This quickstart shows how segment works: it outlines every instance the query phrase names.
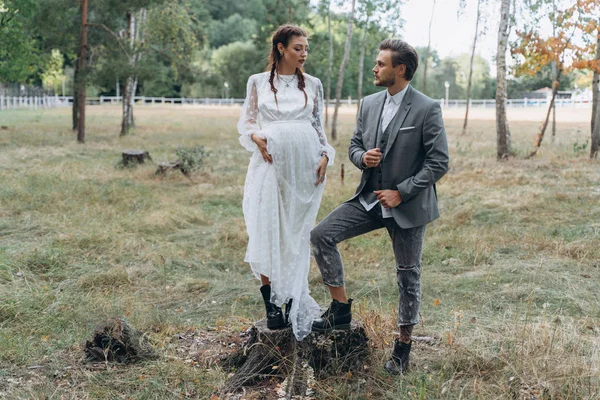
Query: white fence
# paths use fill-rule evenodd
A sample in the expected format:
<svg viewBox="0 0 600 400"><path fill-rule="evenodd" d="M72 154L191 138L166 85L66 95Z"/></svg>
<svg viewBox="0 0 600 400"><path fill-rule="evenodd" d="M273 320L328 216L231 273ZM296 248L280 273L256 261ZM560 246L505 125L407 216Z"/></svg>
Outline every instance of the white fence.
<svg viewBox="0 0 600 400"><path fill-rule="evenodd" d="M60 106L64 104L58 96L2 96L0 98L0 111L7 109L26 108L32 109L45 108L50 108Z"/></svg>
<svg viewBox="0 0 600 400"><path fill-rule="evenodd" d="M33 109L72 106L73 96L39 96L32 97L0 96L0 110L23 108ZM144 105L161 104L198 105L241 105L245 99L227 98L177 98L136 96L135 100L136 104ZM541 107L548 107L549 99L507 99L506 106L512 108ZM556 99L556 107L591 108L591 101L586 100ZM87 97L87 104L120 104L123 97L111 96ZM486 100L470 100L470 107L477 108L495 108L495 99ZM466 100L448 100L447 105L445 99L440 99L439 102L443 107L456 108L466 107ZM343 99L342 104L356 104L356 99ZM333 99L330 104L334 104Z"/></svg>
<svg viewBox="0 0 600 400"><path fill-rule="evenodd" d="M529 99L525 98L523 99L507 99L505 103L507 107L514 108L541 107L548 107L551 99ZM555 102L557 108L563 107L582 108L591 108L592 104L591 100L556 99ZM487 100L489 99L475 100L471 99L470 102L470 107L479 108L495 108L496 103L495 99ZM455 100L449 99L447 105L444 99L439 100L440 105L452 108L461 108L466 107L467 101L465 100Z"/></svg>

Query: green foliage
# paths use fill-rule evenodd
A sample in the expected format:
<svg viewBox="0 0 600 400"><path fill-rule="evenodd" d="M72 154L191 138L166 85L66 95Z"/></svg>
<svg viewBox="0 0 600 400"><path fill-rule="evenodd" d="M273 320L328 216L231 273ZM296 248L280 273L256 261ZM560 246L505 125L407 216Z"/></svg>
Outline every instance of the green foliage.
<svg viewBox="0 0 600 400"><path fill-rule="evenodd" d="M64 60L63 56L58 49L54 49L49 57L47 57L47 61L45 65L41 74L41 79L44 87L52 88L54 91L58 92L63 80L65 78L63 66Z"/></svg>
<svg viewBox="0 0 600 400"><path fill-rule="evenodd" d="M255 73L260 72L264 69L264 63L265 53L256 48L253 42L248 41L244 42L234 42L219 48L212 53L211 65L214 69L215 73L221 80L221 86L226 82L229 84L229 97L236 97L240 98L245 96L247 80L249 76Z"/></svg>
<svg viewBox="0 0 600 400"><path fill-rule="evenodd" d="M210 24L209 34L211 47L217 48L224 45L237 41L241 41L253 39L256 35L258 31L257 21L252 19L245 18L236 13L236 14L231 15L224 20L213 20Z"/></svg>
<svg viewBox="0 0 600 400"><path fill-rule="evenodd" d="M225 97L224 82L230 83L229 97L244 97L246 80L250 75L264 71L269 47L268 39L278 25L289 22L300 25L308 31L311 50L305 70L325 82L328 69L329 39L327 32L325 0L316 3L303 0L97 0L89 3L89 39L88 82L101 94L114 95L117 81L122 85L127 76L136 75L138 79L138 93L150 96ZM80 3L72 0L4 0L3 5L10 12L0 14L0 81L38 83L47 82L59 91L63 74L59 70L73 67L77 57L80 28ZM402 23L402 2L387 0L364 0L357 3L357 20L352 42L353 53L346 71L342 93L343 98L356 95L360 46L364 30L368 28L362 92L366 95L382 90L373 86L371 69L377 54L377 45L382 39L399 34ZM433 48L429 54L428 95L437 99L445 97L444 81L450 82L450 99L465 98L468 56L464 55L442 59ZM139 43L135 51L140 53L142 61L134 67L129 63L127 38L118 36L127 29L126 10L138 10L142 7L149 9L144 44ZM336 82L347 30L346 17L334 7L340 3L332 0L332 27L334 46L332 82ZM472 98L494 98L495 82L484 59L476 56L472 92ZM546 68L536 75L519 77L508 82L508 98L514 98L541 87L550 87L550 70ZM423 58L412 83L417 89L422 89ZM574 78L569 74L563 77L560 90L572 88ZM418 51L422 58L426 50L419 47ZM103 29L99 24L108 28L112 34ZM9 13L18 8L20 13ZM55 55L60 52L62 60Z"/></svg>
<svg viewBox="0 0 600 400"><path fill-rule="evenodd" d="M170 2L165 5L153 8L149 10L147 25L148 33L147 41L151 52L155 52L169 62L175 74L175 79L182 70L189 70L189 63L194 52L199 45L202 38L203 32L198 30L191 15L182 5L177 2Z"/></svg>
<svg viewBox="0 0 600 400"><path fill-rule="evenodd" d="M7 82L29 82L34 79L40 68L41 59L40 58L36 40L30 38L26 30L20 22L14 22L8 27L0 28L0 81Z"/></svg>
<svg viewBox="0 0 600 400"><path fill-rule="evenodd" d="M197 147L188 148L182 147L177 147L176 154L180 163L180 169L183 173L187 175L191 172L199 170L203 167L205 159L208 155L208 153L202 145Z"/></svg>
<svg viewBox="0 0 600 400"><path fill-rule="evenodd" d="M588 142L590 141L585 141L581 143L578 141L576 141L573 145L573 151L576 153L585 153L588 146Z"/></svg>
<svg viewBox="0 0 600 400"><path fill-rule="evenodd" d="M30 82L35 79L36 74L40 68L41 59L38 45L38 41L34 37L31 27L28 22L35 13L36 7L36 2L32 0L3 0L0 10L0 82Z"/></svg>

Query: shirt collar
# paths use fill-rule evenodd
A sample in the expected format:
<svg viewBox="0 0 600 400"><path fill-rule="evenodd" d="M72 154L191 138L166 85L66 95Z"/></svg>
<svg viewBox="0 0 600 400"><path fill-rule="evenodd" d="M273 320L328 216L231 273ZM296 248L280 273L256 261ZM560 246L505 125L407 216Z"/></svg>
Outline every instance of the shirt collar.
<svg viewBox="0 0 600 400"><path fill-rule="evenodd" d="M389 91L386 90L386 102L390 102L397 106L400 105L407 91L409 85L406 86L406 87L399 92L394 95L390 95Z"/></svg>

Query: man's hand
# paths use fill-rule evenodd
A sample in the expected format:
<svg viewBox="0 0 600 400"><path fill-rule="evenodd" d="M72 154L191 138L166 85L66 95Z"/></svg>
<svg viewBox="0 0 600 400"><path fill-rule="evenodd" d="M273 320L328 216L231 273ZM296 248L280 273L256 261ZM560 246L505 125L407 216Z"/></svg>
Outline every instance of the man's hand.
<svg viewBox="0 0 600 400"><path fill-rule="evenodd" d="M373 168L378 166L380 162L382 157L382 153L380 149L379 148L375 148L367 151L363 154L362 159L362 163L368 168Z"/></svg>
<svg viewBox="0 0 600 400"><path fill-rule="evenodd" d="M393 208L399 205L402 201L399 190L378 190L374 192L382 205L386 208Z"/></svg>
<svg viewBox="0 0 600 400"><path fill-rule="evenodd" d="M257 145L265 162L272 163L272 156L268 153L267 148L267 140L259 137L258 135L254 134L251 135L251 140L253 140Z"/></svg>

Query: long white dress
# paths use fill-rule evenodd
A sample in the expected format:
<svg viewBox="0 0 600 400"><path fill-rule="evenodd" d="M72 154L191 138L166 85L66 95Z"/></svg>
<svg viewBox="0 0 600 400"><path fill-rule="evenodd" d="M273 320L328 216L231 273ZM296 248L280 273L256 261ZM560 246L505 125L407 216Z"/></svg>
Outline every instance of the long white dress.
<svg viewBox="0 0 600 400"><path fill-rule="evenodd" d="M247 86L247 95L238 125L241 144L252 153L244 186L243 210L249 239L245 259L258 279L261 274L271 278L271 302L279 306L293 298L290 318L295 336L299 341L310 333L313 320L319 316L320 308L309 293L308 276L310 261L310 231L314 225L324 189L324 183L317 185L317 166L323 152L329 157L329 165L333 164L335 151L327 142L323 124L323 89L320 80L304 73L306 97L298 87L298 78L291 75L283 75L281 79L276 76L273 83L277 90L277 103L268 81L270 73L266 72L250 76ZM254 133L267 140L267 148L273 159L272 163L265 162L257 146L249 136Z"/></svg>

